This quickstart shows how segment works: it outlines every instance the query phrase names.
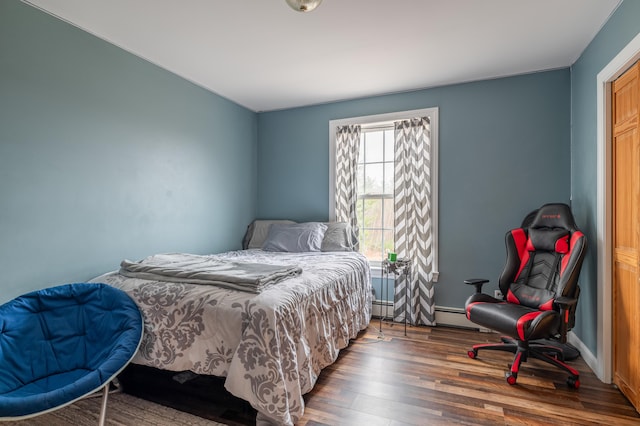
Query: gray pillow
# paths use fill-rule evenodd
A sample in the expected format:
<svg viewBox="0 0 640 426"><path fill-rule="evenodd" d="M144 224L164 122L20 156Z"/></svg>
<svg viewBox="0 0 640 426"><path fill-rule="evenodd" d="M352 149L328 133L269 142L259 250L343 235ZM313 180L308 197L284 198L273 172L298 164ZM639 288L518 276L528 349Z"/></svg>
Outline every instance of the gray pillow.
<svg viewBox="0 0 640 426"><path fill-rule="evenodd" d="M286 224L295 224L296 222L289 220L254 220L247 231L247 234L245 238L249 239L247 246L248 249L257 248L262 248L268 234L270 226L275 223Z"/></svg>
<svg viewBox="0 0 640 426"><path fill-rule="evenodd" d="M289 224L275 223L270 225L267 237L262 247L264 251L289 252L316 252L321 250L322 241L327 227L325 224L316 222L309 222L298 224Z"/></svg>
<svg viewBox="0 0 640 426"><path fill-rule="evenodd" d="M352 238L352 229L350 224L345 222L329 222L331 223L326 223L328 227L324 235L321 247L321 251L325 252L334 251L354 251L354 246Z"/></svg>

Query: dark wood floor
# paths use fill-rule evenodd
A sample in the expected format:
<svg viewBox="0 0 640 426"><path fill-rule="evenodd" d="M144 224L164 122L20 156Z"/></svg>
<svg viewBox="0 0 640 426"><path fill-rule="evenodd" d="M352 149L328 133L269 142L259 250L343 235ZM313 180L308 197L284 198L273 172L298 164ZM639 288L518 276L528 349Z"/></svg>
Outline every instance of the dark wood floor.
<svg viewBox="0 0 640 426"><path fill-rule="evenodd" d="M443 327L409 327L406 338L401 325L385 324L380 334L377 320L342 352L337 362L323 371L314 389L305 397L306 407L300 426L345 425L389 426L454 424L479 425L640 425L640 416L615 387L601 383L581 359L570 362L581 373L579 390L567 388L565 373L533 358L522 366L516 386L507 385L504 375L512 358L511 354L493 351L480 352L478 359L470 359L466 353L473 343L500 341L497 334ZM136 389L129 384L124 390L203 417L233 425L253 425L256 412L245 403L226 394L220 380L199 377L182 385L150 381L150 389ZM214 401L204 396L216 394ZM141 383L133 376L133 383Z"/></svg>

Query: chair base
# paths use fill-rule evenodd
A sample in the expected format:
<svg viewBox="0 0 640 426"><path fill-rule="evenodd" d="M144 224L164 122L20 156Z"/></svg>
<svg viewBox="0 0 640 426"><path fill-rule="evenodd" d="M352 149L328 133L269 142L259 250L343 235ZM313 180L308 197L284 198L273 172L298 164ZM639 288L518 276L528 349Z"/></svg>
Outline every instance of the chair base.
<svg viewBox="0 0 640 426"><path fill-rule="evenodd" d="M531 346L532 344L539 345L547 347L554 347L557 349L560 359L564 361L572 361L576 359L580 356L580 351L574 346L569 343L562 343L557 340L549 339L540 339L529 342ZM509 337L502 337L501 340L505 343L514 343L517 341Z"/></svg>
<svg viewBox="0 0 640 426"><path fill-rule="evenodd" d="M468 356L473 359L477 358L478 350L495 350L509 352L515 354L513 363L511 364L510 371L506 373L506 380L511 385L516 384L518 373L520 369L521 363L526 362L529 356L548 363L557 367L568 373L567 384L570 388L578 389L580 385L579 376L579 372L564 362L566 359L576 359L570 357L575 355L574 351L563 352L565 345L553 341L545 340L540 340L528 342L521 341L507 337L501 337L502 343L480 344L474 345L472 349L468 351ZM568 344L567 349L572 348Z"/></svg>

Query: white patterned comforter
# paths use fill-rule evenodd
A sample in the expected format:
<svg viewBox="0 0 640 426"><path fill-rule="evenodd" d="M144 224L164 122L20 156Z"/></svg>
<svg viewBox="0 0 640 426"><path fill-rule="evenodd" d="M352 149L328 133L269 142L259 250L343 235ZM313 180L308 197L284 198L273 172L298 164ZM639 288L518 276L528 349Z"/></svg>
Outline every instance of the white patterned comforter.
<svg viewBox="0 0 640 426"><path fill-rule="evenodd" d="M192 371L196 373L226 377L225 386L229 392L251 403L261 416L279 424L292 425L300 419L304 410L303 395L312 389L321 370L335 361L339 352L370 322L372 301L369 266L363 255L353 252L276 253L253 249L223 253L215 256L221 259L280 265L299 265L303 271L301 275L285 280L259 294L255 294L207 285L167 282L125 277L114 271L96 278L91 282L104 282L126 291L139 305L145 320L145 334L134 363L172 371Z"/></svg>

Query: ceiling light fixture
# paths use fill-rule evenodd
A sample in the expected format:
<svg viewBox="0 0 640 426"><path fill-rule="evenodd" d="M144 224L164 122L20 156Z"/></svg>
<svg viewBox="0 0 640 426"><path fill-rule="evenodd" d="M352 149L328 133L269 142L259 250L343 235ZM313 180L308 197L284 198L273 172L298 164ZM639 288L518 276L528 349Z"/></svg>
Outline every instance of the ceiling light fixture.
<svg viewBox="0 0 640 426"><path fill-rule="evenodd" d="M312 11L316 8L321 4L322 0L286 0L287 4L293 9L299 12L308 12Z"/></svg>

